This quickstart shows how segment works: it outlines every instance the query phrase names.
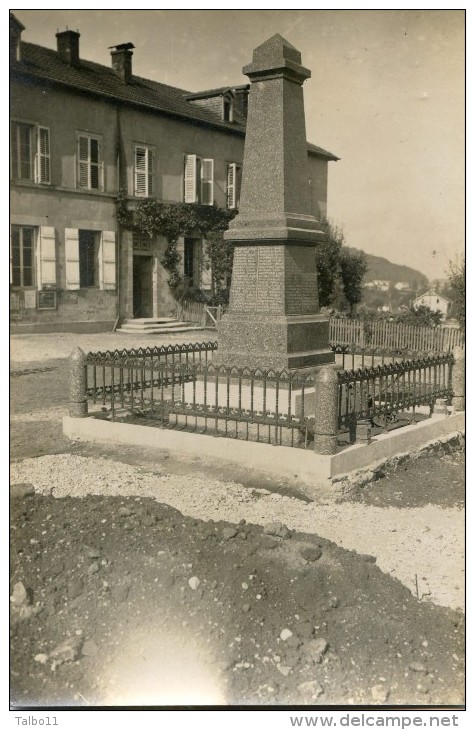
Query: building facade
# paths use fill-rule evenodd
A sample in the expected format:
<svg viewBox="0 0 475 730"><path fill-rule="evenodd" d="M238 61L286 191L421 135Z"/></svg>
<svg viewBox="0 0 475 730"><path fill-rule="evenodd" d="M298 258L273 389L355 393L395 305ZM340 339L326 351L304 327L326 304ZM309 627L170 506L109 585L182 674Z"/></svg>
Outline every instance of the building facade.
<svg viewBox="0 0 475 730"><path fill-rule="evenodd" d="M434 290L430 289L412 301L412 305L416 308L423 306L427 307L434 312L440 311L442 314L442 319L445 319L448 315L450 311L451 302L446 298Z"/></svg>
<svg viewBox="0 0 475 730"><path fill-rule="evenodd" d="M97 331L110 329L119 318L168 316L176 305L167 283L168 275L161 262L168 242L162 236L151 237L120 228L116 216L117 191L125 189L131 209L138 201L149 198L171 203L197 203L237 209L244 147L248 86L237 86L192 93L133 75L133 44L125 43L111 48L111 68L81 59L78 32L68 30L56 34L56 51L21 41L22 25L13 15L10 19L11 112L10 178L11 182L10 295L12 329L19 331ZM339 159L315 145L309 145L309 192L315 217L326 216L328 161ZM204 244L199 234L180 239L181 272L193 286L210 291L210 273L203 264Z"/></svg>

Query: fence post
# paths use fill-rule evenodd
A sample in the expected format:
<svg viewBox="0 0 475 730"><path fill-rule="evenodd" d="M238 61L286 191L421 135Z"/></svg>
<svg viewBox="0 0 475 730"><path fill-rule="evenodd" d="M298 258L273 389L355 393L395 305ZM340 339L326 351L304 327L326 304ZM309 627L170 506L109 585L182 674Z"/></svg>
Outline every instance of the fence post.
<svg viewBox="0 0 475 730"><path fill-rule="evenodd" d="M80 347L76 347L69 357L69 416L73 418L81 418L86 417L88 413L87 394L87 366L85 354Z"/></svg>
<svg viewBox="0 0 475 730"><path fill-rule="evenodd" d="M315 380L315 419L314 452L320 454L334 454L337 450L338 422L338 378L337 373L332 366L325 366L317 369Z"/></svg>
<svg viewBox="0 0 475 730"><path fill-rule="evenodd" d="M452 402L453 411L465 411L465 351L463 347L458 346L454 348L453 353L455 360L452 370L452 389L453 393Z"/></svg>

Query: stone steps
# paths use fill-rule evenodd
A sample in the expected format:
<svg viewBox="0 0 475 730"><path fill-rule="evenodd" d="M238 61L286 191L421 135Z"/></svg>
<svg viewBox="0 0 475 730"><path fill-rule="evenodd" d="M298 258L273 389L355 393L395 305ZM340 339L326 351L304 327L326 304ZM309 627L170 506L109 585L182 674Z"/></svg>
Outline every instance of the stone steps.
<svg viewBox="0 0 475 730"><path fill-rule="evenodd" d="M194 331L204 329L201 326L194 323L190 323L171 318L141 318L125 320L121 327L116 330L117 333L126 335L133 334L171 334L183 332Z"/></svg>

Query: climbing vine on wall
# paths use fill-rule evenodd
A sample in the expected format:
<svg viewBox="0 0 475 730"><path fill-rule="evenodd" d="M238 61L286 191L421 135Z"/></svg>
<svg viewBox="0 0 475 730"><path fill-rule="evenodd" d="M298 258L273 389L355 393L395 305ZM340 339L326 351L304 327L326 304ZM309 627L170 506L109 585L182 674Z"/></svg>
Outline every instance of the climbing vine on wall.
<svg viewBox="0 0 475 730"><path fill-rule="evenodd" d="M128 197L125 191L121 190L116 197L116 215L119 225L127 229L134 229L150 235L161 235L167 238L168 244L162 259L162 264L169 274L168 283L175 295L179 295L184 283L179 268L181 256L177 249L178 239L183 236L198 234L206 239L206 248L211 268L215 294L228 286L232 267L232 246L224 241L223 235L236 211L198 204L180 203L166 203L150 199L140 201L133 212L128 208Z"/></svg>

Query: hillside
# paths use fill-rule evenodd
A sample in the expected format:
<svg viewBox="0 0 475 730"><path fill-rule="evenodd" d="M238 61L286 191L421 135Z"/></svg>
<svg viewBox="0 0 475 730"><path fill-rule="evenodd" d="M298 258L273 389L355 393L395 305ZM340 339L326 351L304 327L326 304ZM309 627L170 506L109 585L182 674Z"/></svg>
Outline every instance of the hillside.
<svg viewBox="0 0 475 730"><path fill-rule="evenodd" d="M393 283L402 282L408 282L413 289L428 287L428 279L424 274L417 270L404 265L395 264L382 257L372 255L364 252L368 263L368 270L365 276L365 281L380 280L386 280ZM358 249L351 247L347 247L351 253L360 253Z"/></svg>

